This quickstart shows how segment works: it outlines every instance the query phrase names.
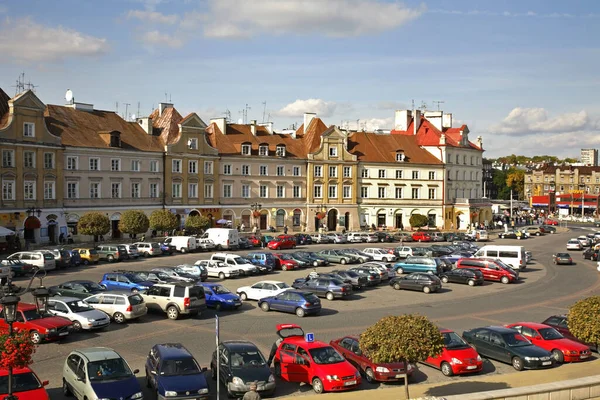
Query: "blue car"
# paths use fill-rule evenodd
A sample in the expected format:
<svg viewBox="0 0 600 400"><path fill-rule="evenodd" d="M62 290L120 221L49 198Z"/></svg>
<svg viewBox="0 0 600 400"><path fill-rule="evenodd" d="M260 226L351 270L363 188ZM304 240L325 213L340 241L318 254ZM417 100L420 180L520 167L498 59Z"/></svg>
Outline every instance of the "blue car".
<svg viewBox="0 0 600 400"><path fill-rule="evenodd" d="M263 311L267 312L272 310L290 313L294 313L299 317L304 317L305 315L318 314L321 310L321 303L319 298L312 293L299 290L287 290L275 296L266 297L259 300L258 305Z"/></svg>
<svg viewBox="0 0 600 400"><path fill-rule="evenodd" d="M98 283L108 290L115 290L136 292L145 290L154 285L154 282L144 280L137 274L133 272L115 272L104 274L103 279Z"/></svg>
<svg viewBox="0 0 600 400"><path fill-rule="evenodd" d="M209 392L207 383L204 374L207 370L207 367L201 368L198 363L188 350L182 345L178 343L155 344L150 351L145 364L146 381L148 385L157 395L157 399L209 399Z"/></svg>
<svg viewBox="0 0 600 400"><path fill-rule="evenodd" d="M222 309L238 309L242 304L240 297L219 283L202 283L201 285L204 289L206 303L207 307L214 308L218 311Z"/></svg>

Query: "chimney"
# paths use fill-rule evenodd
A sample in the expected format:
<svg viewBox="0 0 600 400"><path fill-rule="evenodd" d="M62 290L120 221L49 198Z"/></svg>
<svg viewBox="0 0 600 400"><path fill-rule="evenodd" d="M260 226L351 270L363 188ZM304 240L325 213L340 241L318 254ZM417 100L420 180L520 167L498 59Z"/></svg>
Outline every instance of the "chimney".
<svg viewBox="0 0 600 400"><path fill-rule="evenodd" d="M169 108L173 108L173 104L171 103L159 103L159 116L163 116L162 115L164 111L165 110Z"/></svg>
<svg viewBox="0 0 600 400"><path fill-rule="evenodd" d="M447 113L442 115L442 127L445 128L451 128L452 126L452 115L451 113Z"/></svg>
<svg viewBox="0 0 600 400"><path fill-rule="evenodd" d="M440 139L439 144L441 145L445 145L446 143L446 137L445 133L442 133L440 137Z"/></svg>
<svg viewBox="0 0 600 400"><path fill-rule="evenodd" d="M153 131L152 118L148 117L144 117L142 118L138 118L137 122L148 135L152 135Z"/></svg>
<svg viewBox="0 0 600 400"><path fill-rule="evenodd" d="M261 123L257 125L260 126L265 127L267 131L271 134L273 134L273 122L264 122L266 123Z"/></svg>
<svg viewBox="0 0 600 400"><path fill-rule="evenodd" d="M416 135L420 127L421 121L421 111L419 110L415 110L414 113L414 122L413 124L414 130L413 134Z"/></svg>
<svg viewBox="0 0 600 400"><path fill-rule="evenodd" d="M252 135L256 136L257 134L257 120L251 120L250 125L250 127Z"/></svg>
<svg viewBox="0 0 600 400"><path fill-rule="evenodd" d="M395 111L394 126L394 130L399 131L407 131L412 117L412 111L410 110L397 110Z"/></svg>
<svg viewBox="0 0 600 400"><path fill-rule="evenodd" d="M426 111L424 115L425 118L434 126L440 131L444 130L443 129L442 121L443 117L443 112L441 111Z"/></svg>
<svg viewBox="0 0 600 400"><path fill-rule="evenodd" d="M312 120L316 117L316 113L304 113L304 134L306 133Z"/></svg>
<svg viewBox="0 0 600 400"><path fill-rule="evenodd" d="M94 108L93 104L77 102L73 102L70 104L65 105L65 107L69 107L79 111L84 111L93 112Z"/></svg>
<svg viewBox="0 0 600 400"><path fill-rule="evenodd" d="M478 136L476 140L476 144L479 148L483 149L483 143L482 136Z"/></svg>
<svg viewBox="0 0 600 400"><path fill-rule="evenodd" d="M224 117L220 118L216 118L210 119L210 124L215 123L216 125L223 135L225 135L227 134L226 130L227 126L226 118Z"/></svg>

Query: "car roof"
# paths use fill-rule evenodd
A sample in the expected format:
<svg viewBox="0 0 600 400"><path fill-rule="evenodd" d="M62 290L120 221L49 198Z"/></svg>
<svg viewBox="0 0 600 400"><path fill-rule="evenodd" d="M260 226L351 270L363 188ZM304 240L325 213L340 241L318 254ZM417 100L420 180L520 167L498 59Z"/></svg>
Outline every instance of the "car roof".
<svg viewBox="0 0 600 400"><path fill-rule="evenodd" d="M284 342L293 344L304 347L308 349L318 348L325 347L329 347L331 346L327 343L321 341L307 342L304 337L298 336L292 336L284 339Z"/></svg>
<svg viewBox="0 0 600 400"><path fill-rule="evenodd" d="M51 298L50 297L49 301L56 300L62 301L63 302L80 301L82 300L74 297L64 296L56 296Z"/></svg>
<svg viewBox="0 0 600 400"><path fill-rule="evenodd" d="M222 341L221 344L226 347L230 350L235 351L239 351L258 350L258 347L253 343L249 341L241 340L231 340L227 341Z"/></svg>
<svg viewBox="0 0 600 400"><path fill-rule="evenodd" d="M549 326L545 324L532 322L517 322L519 323L509 324L511 325L518 326L518 325L522 326L526 326L535 329L539 329L548 328Z"/></svg>
<svg viewBox="0 0 600 400"><path fill-rule="evenodd" d="M262 280L264 281L255 282L258 283L262 283L277 284L281 284L286 282L271 280Z"/></svg>
<svg viewBox="0 0 600 400"><path fill-rule="evenodd" d="M169 359L193 358L192 354L180 343L165 343L161 344L156 344L154 347L160 352L161 358L168 360Z"/></svg>
<svg viewBox="0 0 600 400"><path fill-rule="evenodd" d="M485 326L487 327L477 328L475 329L487 329L494 332L502 334L505 333L513 333L516 331L512 328L508 328L503 326Z"/></svg>
<svg viewBox="0 0 600 400"><path fill-rule="evenodd" d="M125 296L134 295L138 293L132 293L131 291L119 290L109 290L111 291L106 291L101 293L95 294L92 296L105 295L116 295Z"/></svg>
<svg viewBox="0 0 600 400"><path fill-rule="evenodd" d="M219 282L203 282L199 284L202 286L208 287L223 286L223 284Z"/></svg>
<svg viewBox="0 0 600 400"><path fill-rule="evenodd" d="M78 349L73 352L81 354L91 362L104 360L108 359L112 359L121 358L121 356L114 350L110 348L104 347L92 347L90 348Z"/></svg>

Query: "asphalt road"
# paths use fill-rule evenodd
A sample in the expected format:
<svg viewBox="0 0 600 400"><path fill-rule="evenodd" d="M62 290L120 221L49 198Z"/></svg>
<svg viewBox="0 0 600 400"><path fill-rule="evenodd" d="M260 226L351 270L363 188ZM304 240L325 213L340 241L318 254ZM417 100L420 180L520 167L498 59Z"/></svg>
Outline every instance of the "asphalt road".
<svg viewBox="0 0 600 400"><path fill-rule="evenodd" d="M595 270L596 263L582 259L581 253L571 252L577 262L575 266L554 266L551 261L552 252L564 250L567 239L590 232L591 228L572 227L572 232L537 237L522 241L494 239L495 244L520 244L533 252L534 260L521 275L521 283L514 284L488 283L480 287L446 283L442 292L428 295L420 292L396 291L386 284L359 292L347 300L324 301L321 315L299 319L295 315L272 312L266 313L257 308L256 302L245 302L239 310L219 313L221 340L244 339L256 343L266 356L275 338L275 325L279 323L299 323L306 332L314 332L317 340L328 341L347 334L358 334L383 316L407 313L417 313L425 315L441 326L453 329L460 333L464 330L480 326L502 324L521 321L542 321L549 315L566 312L569 306L581 298L600 293L600 274ZM61 342L41 344L35 354L33 367L41 379L50 381L48 388L52 400L65 400L60 390L64 360L72 349L99 346L112 347L124 357L133 369L140 369L139 382L144 387L144 364L149 349L156 343L179 342L185 345L203 366L209 366L210 357L215 347L215 310L209 310L196 318L185 318L175 321L168 320L164 314L152 313L135 322L123 325L112 324L106 331L76 334ZM47 287L75 278L99 281L103 273L118 269L146 270L159 266L170 266L209 258L211 253L197 253L128 261L116 264L105 264L52 273L43 281ZM231 290L264 279L281 280L291 284L295 278L306 276L307 270L294 271L281 271L265 276L227 280L223 283ZM411 383L427 382L431 383L461 381L461 377L446 378L438 371L426 366L420 366ZM312 393L311 386L278 382L276 397ZM482 374L502 374L515 371L511 366L487 360ZM383 245L307 245L311 251L332 247L386 247ZM385 385L370 385L364 381L362 389L371 390ZM144 388L144 399L155 399L154 395ZM340 266L318 268L327 272ZM211 393L216 390L207 373L207 379L212 386ZM221 398L226 397L221 389Z"/></svg>

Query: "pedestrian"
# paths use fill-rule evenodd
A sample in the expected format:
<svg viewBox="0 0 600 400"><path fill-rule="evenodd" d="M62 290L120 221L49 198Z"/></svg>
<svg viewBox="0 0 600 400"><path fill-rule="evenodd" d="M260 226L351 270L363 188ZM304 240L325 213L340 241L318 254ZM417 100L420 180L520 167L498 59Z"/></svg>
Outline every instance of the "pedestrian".
<svg viewBox="0 0 600 400"><path fill-rule="evenodd" d="M245 393L243 397L242 396L242 400L261 400L261 396L257 392L257 384L256 382L252 382L249 387L249 391Z"/></svg>
<svg viewBox="0 0 600 400"><path fill-rule="evenodd" d="M142 234L141 241L144 242L145 242L146 238L145 234Z"/></svg>
<svg viewBox="0 0 600 400"><path fill-rule="evenodd" d="M257 232L257 230L258 228L256 224L255 224L253 228L252 227L252 232L255 236Z"/></svg>
<svg viewBox="0 0 600 400"><path fill-rule="evenodd" d="M65 236L64 233L60 233L59 238L59 242L61 245L64 244L65 239L64 236Z"/></svg>
<svg viewBox="0 0 600 400"><path fill-rule="evenodd" d="M281 336L273 343L269 357L267 361L267 366L271 367L270 366L274 358L276 353L279 346L283 341L283 339Z"/></svg>
<svg viewBox="0 0 600 400"><path fill-rule="evenodd" d="M243 223L242 223L240 228L242 232L244 232L246 227L245 228L245 224Z"/></svg>
<svg viewBox="0 0 600 400"><path fill-rule="evenodd" d="M288 231L288 227L286 224L283 229L284 235L287 235Z"/></svg>

